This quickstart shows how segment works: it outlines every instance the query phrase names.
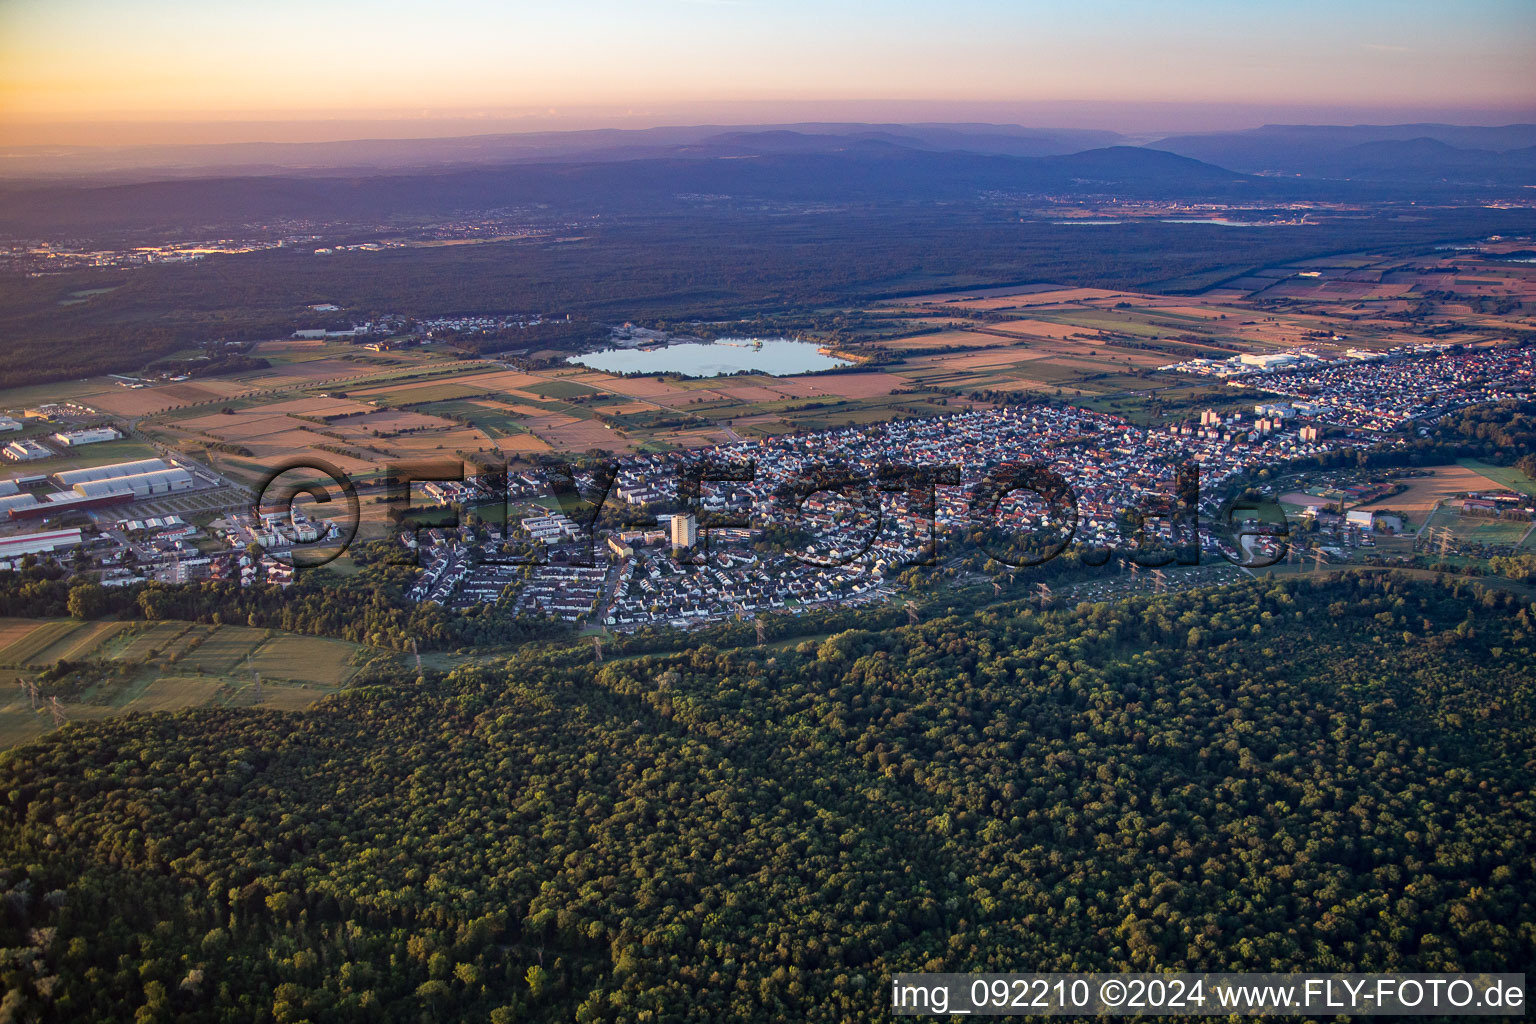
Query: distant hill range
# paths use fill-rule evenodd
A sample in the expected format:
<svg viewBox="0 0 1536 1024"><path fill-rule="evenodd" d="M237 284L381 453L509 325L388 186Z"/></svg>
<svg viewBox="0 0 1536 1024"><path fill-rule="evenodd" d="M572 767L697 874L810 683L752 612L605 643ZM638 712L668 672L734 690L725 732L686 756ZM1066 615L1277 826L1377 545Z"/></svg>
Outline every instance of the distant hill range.
<svg viewBox="0 0 1536 1024"><path fill-rule="evenodd" d="M107 147L13 147L0 153L0 179L113 177L119 180L218 175L232 176L397 173L533 163L587 163L838 155L874 159L921 153L1041 159L1115 149L1129 140L1108 131L1032 129L1015 125L918 123L914 124L804 123L760 126L693 126L477 135L447 138L375 139L329 142ZM1377 126L1269 125L1250 130L1171 136L1138 147L1175 154L1234 172L1382 182L1520 185L1536 183L1536 124L1489 127L1427 124ZM1128 156L1092 158L1124 171Z"/></svg>
<svg viewBox="0 0 1536 1024"><path fill-rule="evenodd" d="M1172 137L1136 146L1108 132L1054 132L985 124L804 124L745 128L685 127L279 145L253 144L108 150L13 150L0 156L0 220L19 233L245 224L285 217L378 223L405 215L429 217L539 205L591 213L655 213L710 203L872 204L971 201L985 194L1086 195L1179 200L1422 199L1536 184L1536 124L1486 128L1434 125L1368 126L1269 126L1251 131Z"/></svg>
<svg viewBox="0 0 1536 1024"><path fill-rule="evenodd" d="M259 174L347 170L411 170L525 162L648 159L671 156L726 156L744 153L806 153L882 143L901 149L1031 157L1063 155L1124 141L1116 133L1103 131L1039 131L1012 125L968 124L911 124L805 123L757 126L685 126L494 134L441 138L385 139L295 143L246 143L120 147L15 146L0 153L0 177L119 174L139 177L210 173Z"/></svg>
<svg viewBox="0 0 1536 1024"><path fill-rule="evenodd" d="M90 181L14 182L0 188L0 221L19 232L136 229L178 224L207 226L249 223L284 217L375 222L405 215L430 217L537 205L597 213L640 214L690 209L702 204L884 204L939 201L970 202L983 193L1111 194L1147 198L1206 196L1248 198L1292 186L1222 169L1184 156L1137 147L1115 146L1058 155L1022 156L914 146L880 131L842 135L774 130L724 133L650 153L627 149L493 165L388 172L376 169L255 175L219 173L116 183ZM985 145L1049 148L1044 141L1000 135Z"/></svg>
<svg viewBox="0 0 1536 1024"><path fill-rule="evenodd" d="M1536 123L1488 127L1428 124L1335 126L1270 125L1247 131L1175 136L1151 143L1151 147L1244 172L1388 182L1443 182L1465 184L1536 185Z"/></svg>

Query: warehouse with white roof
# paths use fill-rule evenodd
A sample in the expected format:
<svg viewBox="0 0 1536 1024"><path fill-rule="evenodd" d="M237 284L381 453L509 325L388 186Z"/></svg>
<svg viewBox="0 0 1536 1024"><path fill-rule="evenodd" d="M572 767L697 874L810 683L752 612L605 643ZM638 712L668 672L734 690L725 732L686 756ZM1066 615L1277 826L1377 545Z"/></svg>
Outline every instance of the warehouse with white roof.
<svg viewBox="0 0 1536 1024"><path fill-rule="evenodd" d="M7 560L30 554L49 553L63 548L79 546L82 542L82 532L78 529L44 532L0 538L0 559Z"/></svg>
<svg viewBox="0 0 1536 1024"><path fill-rule="evenodd" d="M137 474L77 482L71 488L82 497L100 497L116 493L131 492L137 498L143 498L176 493L193 489L195 482L193 477L185 470L176 467Z"/></svg>
<svg viewBox="0 0 1536 1024"><path fill-rule="evenodd" d="M31 493L13 493L9 494L0 494L0 516L8 515L12 508L26 508L38 504L37 500Z"/></svg>
<svg viewBox="0 0 1536 1024"><path fill-rule="evenodd" d="M123 436L118 430L110 426L106 426L70 431L61 431L52 435L53 439L65 447L77 447L89 444L98 443L119 439Z"/></svg>
<svg viewBox="0 0 1536 1024"><path fill-rule="evenodd" d="M70 488L79 483L125 477L169 470L172 468L165 460L158 458L147 459L58 472L52 475L54 480L61 487Z"/></svg>

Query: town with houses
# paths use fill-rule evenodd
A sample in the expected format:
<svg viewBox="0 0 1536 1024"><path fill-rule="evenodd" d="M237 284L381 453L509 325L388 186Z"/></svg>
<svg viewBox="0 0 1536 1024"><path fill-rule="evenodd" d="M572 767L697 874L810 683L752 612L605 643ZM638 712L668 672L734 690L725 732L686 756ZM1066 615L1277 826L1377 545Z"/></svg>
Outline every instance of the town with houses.
<svg viewBox="0 0 1536 1024"><path fill-rule="evenodd" d="M358 225L353 223L279 219L256 226L244 237L191 238L126 241L113 246L85 240L28 238L0 234L0 271L18 272L34 277L52 275L87 268L113 268L131 270L154 265L196 262L214 256L272 251L324 257L347 252L375 253L417 246L450 243L460 244L544 237L552 232L579 229L583 220L552 218L540 210L529 208L449 218L426 225L414 223ZM375 236L363 241L328 241L334 235L354 236L359 233Z"/></svg>
<svg viewBox="0 0 1536 1024"><path fill-rule="evenodd" d="M1140 427L1118 416L1067 405L1025 404L626 457L615 462L608 492L595 471L578 472L576 504L555 500L547 474L539 468L418 484L411 512L453 509L457 523L401 528L393 539L420 570L407 596L456 608L510 600L518 613L615 630L673 626L891 600L913 581L907 570L951 561L964 552L954 540L979 527L1036 538L1069 537L1078 550L1143 554L1189 542L1178 473L1198 466L1198 543L1202 562L1242 561L1221 521L1222 501L1261 469L1385 443L1404 444L1455 408L1531 393L1536 386L1536 347L1397 351L1372 359L1271 358L1226 382L1253 393L1253 402L1153 427ZM160 457L31 475L32 459L119 438L123 430L83 407L57 405L0 416L0 433L43 417L59 429L0 447L9 471L0 481L0 567L51 559L107 585L204 580L286 585L294 579L292 551L335 543L342 532L335 521L308 517L301 506L252 506L251 497L196 460L167 451ZM1405 525L1391 516L1335 511L1320 499L1297 510L1312 533L1312 556L1342 559ZM1007 467L1046 466L1070 486L1071 498L1023 489L978 503L978 484ZM1531 498L1509 492L1461 496L1466 512L1532 518ZM928 467L931 477L892 476L895 467ZM1127 538L1127 515L1138 515L1143 535ZM684 477L692 477L692 501L678 502ZM1004 573L1016 567L994 557L988 564Z"/></svg>

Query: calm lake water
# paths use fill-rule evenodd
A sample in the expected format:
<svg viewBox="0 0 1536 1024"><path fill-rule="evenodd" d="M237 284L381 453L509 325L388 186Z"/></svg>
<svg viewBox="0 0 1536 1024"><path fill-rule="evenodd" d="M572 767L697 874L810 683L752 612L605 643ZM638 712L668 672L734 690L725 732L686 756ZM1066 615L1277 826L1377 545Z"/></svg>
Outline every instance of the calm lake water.
<svg viewBox="0 0 1536 1024"><path fill-rule="evenodd" d="M1263 222L1245 221L1222 218L1163 218L1162 223L1191 224L1205 224L1229 227L1263 227L1298 226L1283 222Z"/></svg>
<svg viewBox="0 0 1536 1024"><path fill-rule="evenodd" d="M675 372L690 377L708 377L750 371L782 376L821 370L850 365L848 361L821 353L815 343L786 339L722 338L711 344L691 343L675 344L649 350L616 348L570 357L566 361L613 373Z"/></svg>

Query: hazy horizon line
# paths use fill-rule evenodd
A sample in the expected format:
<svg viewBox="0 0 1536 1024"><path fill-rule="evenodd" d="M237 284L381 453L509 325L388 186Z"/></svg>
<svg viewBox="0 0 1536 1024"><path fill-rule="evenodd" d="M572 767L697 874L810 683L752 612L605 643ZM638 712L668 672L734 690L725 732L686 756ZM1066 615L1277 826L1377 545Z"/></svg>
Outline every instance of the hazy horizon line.
<svg viewBox="0 0 1536 1024"><path fill-rule="evenodd" d="M1172 134L1247 130L1275 124L1358 126L1424 123L1477 126L1536 123L1536 105L1427 107L1419 106L1151 102L1057 101L1047 102L831 101L786 104L767 101L700 103L656 109L584 107L478 111L263 111L115 117L106 113L86 118L0 116L0 144L12 147L51 147L111 148L195 145L329 143L585 131L807 124L984 124L1049 132L1106 131L1133 137L1154 138Z"/></svg>

